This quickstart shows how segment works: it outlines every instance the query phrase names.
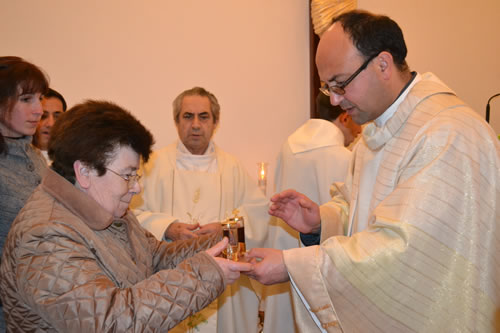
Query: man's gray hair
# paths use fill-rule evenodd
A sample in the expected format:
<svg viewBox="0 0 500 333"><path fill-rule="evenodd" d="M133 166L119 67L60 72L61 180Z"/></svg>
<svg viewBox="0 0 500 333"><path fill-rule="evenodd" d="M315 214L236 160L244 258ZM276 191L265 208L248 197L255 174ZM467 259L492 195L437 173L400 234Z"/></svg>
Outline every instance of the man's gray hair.
<svg viewBox="0 0 500 333"><path fill-rule="evenodd" d="M177 124L179 121L179 117L181 110L183 98L187 96L200 96L209 98L211 111L214 121L214 123L218 123L220 116L220 106L216 97L212 93L201 87L194 87L184 91L175 98L173 102L173 114L174 120Z"/></svg>

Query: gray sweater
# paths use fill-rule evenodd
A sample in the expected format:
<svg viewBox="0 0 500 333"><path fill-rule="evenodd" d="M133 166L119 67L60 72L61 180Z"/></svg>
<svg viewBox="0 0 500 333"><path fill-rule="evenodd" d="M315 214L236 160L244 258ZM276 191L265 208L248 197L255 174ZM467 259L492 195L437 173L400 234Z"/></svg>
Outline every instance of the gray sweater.
<svg viewBox="0 0 500 333"><path fill-rule="evenodd" d="M5 154L0 154L0 256L3 251L4 243L11 225L18 213L25 203L35 188L40 184L43 174L47 168L45 160L39 151L31 145L32 136L26 136L14 139L4 137L9 151Z"/></svg>

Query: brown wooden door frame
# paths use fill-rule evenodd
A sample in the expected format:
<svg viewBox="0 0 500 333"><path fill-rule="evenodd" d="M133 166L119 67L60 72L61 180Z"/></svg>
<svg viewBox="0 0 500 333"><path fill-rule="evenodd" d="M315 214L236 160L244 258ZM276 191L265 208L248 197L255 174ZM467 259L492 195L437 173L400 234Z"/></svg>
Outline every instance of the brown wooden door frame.
<svg viewBox="0 0 500 333"><path fill-rule="evenodd" d="M316 104L315 102L317 94L319 91L320 84L320 80L318 75L316 66L315 61L316 52L319 41L319 36L314 33L311 16L311 1L309 1L309 51L310 85L310 117L315 119L316 113Z"/></svg>

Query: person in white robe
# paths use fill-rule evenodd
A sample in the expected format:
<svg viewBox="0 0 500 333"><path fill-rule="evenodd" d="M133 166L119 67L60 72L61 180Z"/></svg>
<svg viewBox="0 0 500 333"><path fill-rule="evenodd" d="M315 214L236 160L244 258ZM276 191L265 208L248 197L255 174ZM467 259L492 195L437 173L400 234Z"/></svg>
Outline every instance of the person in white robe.
<svg viewBox="0 0 500 333"><path fill-rule="evenodd" d="M316 108L317 118L310 119L287 138L283 144L278 158L275 177L276 183L276 191L280 192L287 189L293 189L304 194L314 202L321 205L331 200L330 187L335 182L343 182L346 177L352 152L347 148L355 139L361 131L361 126L355 123L349 115L338 106L331 105L328 96L320 92L316 99ZM291 333L296 332L291 299L290 282L264 287L265 310L264 332ZM271 247L283 250L300 246L299 233L280 219L276 219L277 223L269 226L269 236L271 240Z"/></svg>
<svg viewBox="0 0 500 333"><path fill-rule="evenodd" d="M221 231L221 222L235 212L245 219L245 240L247 248L264 246L267 235L267 227L270 217L267 211L269 202L245 170L242 164L233 156L221 150L212 140L213 135L220 117L220 106L215 96L203 88L195 87L182 93L173 101L174 117L180 140L153 153L149 162L142 167L142 182L143 190L134 200L131 205L142 226L154 234L158 239L175 240L196 237L203 234ZM205 309L189 318L174 328L171 332L256 332L259 321L258 314L260 291L261 286L243 275L236 283L229 287L218 299Z"/></svg>
<svg viewBox="0 0 500 333"><path fill-rule="evenodd" d="M357 143L346 181L336 185L336 192L331 201L320 207L303 195L294 191L285 191L273 197L270 211L304 234L321 234L320 245L282 251L271 249L253 249L249 256L261 258L249 275L266 284L291 280L293 287L297 322L305 332L493 332L500 330L500 192L500 144L490 126L449 88L431 73L419 74L410 71L406 62L406 47L401 29L392 19L362 11L351 11L337 17L331 27L320 39L316 60L320 77L328 85L323 88L330 94L331 103L343 107L359 125L374 120L363 129L362 140Z"/></svg>
<svg viewBox="0 0 500 333"><path fill-rule="evenodd" d="M280 191L290 188L294 189L306 195L316 203L321 204L328 202L331 198L330 185L335 182L344 181L346 176L352 152L347 148L361 132L361 126L355 123L349 115L338 106L331 105L328 96L320 92L316 98L317 118L310 119L291 134L283 144L278 159L276 170L276 190Z"/></svg>

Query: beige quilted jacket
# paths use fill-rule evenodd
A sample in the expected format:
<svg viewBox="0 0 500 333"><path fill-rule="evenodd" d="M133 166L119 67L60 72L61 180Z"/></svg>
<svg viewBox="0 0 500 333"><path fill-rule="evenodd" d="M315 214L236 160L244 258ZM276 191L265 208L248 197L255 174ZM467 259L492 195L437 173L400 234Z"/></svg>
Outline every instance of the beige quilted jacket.
<svg viewBox="0 0 500 333"><path fill-rule="evenodd" d="M35 191L14 222L7 238L0 268L0 290L9 332L166 332L183 319L203 308L216 298L224 289L224 277L219 267L211 257L202 251L213 245L219 237L205 237L194 240L168 243L157 241L154 236L140 226L134 216L129 213L122 219L115 219L93 200L53 171L49 171L41 184Z"/></svg>

